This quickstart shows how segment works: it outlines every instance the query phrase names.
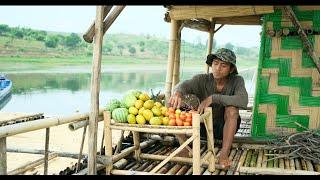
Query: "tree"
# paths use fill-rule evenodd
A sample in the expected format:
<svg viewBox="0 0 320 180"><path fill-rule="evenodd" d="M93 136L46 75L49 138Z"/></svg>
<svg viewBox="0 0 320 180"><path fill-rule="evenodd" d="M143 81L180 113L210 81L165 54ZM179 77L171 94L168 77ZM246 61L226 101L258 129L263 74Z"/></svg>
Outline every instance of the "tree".
<svg viewBox="0 0 320 180"><path fill-rule="evenodd" d="M131 46L129 49L129 52L132 54L130 55L134 55L136 53L136 49L135 48Z"/></svg>
<svg viewBox="0 0 320 180"><path fill-rule="evenodd" d="M58 38L54 36L47 36L45 40L45 46L51 48L56 48L58 44Z"/></svg>
<svg viewBox="0 0 320 180"><path fill-rule="evenodd" d="M9 26L4 24L0 24L0 35L5 35L8 31L9 33L10 29Z"/></svg>
<svg viewBox="0 0 320 180"><path fill-rule="evenodd" d="M118 44L117 47L119 50L121 57L123 54L124 45L122 44Z"/></svg>
<svg viewBox="0 0 320 180"><path fill-rule="evenodd" d="M110 53L111 52L113 48L112 44L108 43L103 46L103 51L107 53Z"/></svg>
<svg viewBox="0 0 320 180"><path fill-rule="evenodd" d="M75 33L71 33L70 35L66 37L65 41L65 45L69 47L73 47L72 48L76 47L80 44L81 40L81 38Z"/></svg>
<svg viewBox="0 0 320 180"><path fill-rule="evenodd" d="M14 37L19 38L23 38L24 36L24 35L21 29L19 28L13 28L11 32Z"/></svg>

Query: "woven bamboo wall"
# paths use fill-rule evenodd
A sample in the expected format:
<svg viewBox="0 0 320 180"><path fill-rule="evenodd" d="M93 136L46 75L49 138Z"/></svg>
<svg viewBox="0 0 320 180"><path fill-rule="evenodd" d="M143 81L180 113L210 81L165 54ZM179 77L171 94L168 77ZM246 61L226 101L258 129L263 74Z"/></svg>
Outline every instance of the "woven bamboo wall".
<svg viewBox="0 0 320 180"><path fill-rule="evenodd" d="M304 128L299 125L312 129L320 129L320 77L315 65L311 58L307 53L299 36L295 31L295 29L286 14L277 8L274 13L270 14L264 16L263 31L261 38L261 44L258 71L257 88L254 109L254 114L252 132L252 136L266 138L278 135L302 131ZM320 10L302 10L298 7L292 7L299 21L304 29L309 30L308 37L312 44L318 57L320 53ZM266 33L271 30L275 32L279 32L284 29L291 31L287 36L278 34L271 36Z"/></svg>

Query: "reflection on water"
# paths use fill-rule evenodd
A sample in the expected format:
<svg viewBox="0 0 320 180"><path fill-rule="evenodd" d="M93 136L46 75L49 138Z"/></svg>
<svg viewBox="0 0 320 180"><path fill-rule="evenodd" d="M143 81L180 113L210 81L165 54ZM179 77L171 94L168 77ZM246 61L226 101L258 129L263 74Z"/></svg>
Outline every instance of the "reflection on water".
<svg viewBox="0 0 320 180"><path fill-rule="evenodd" d="M2 99L1 98L0 105L0 110L5 106L6 106L7 103L11 100L12 96L12 94L10 93L8 94Z"/></svg>
<svg viewBox="0 0 320 180"><path fill-rule="evenodd" d="M67 115L72 114L78 111L82 113L90 111L90 95L91 73L18 73L16 74L8 74L8 77L13 81L12 98L0 111L45 113L47 115ZM109 98L121 98L126 91L130 89L138 89L150 93L150 88L157 92L160 90L164 93L166 71L158 71L156 72L145 72L127 73L123 72L105 73L101 73L100 96L100 106L104 106ZM252 97L254 89L251 82L253 72L244 72L240 74L246 79L246 88ZM190 78L196 73L183 72L181 79L182 81Z"/></svg>

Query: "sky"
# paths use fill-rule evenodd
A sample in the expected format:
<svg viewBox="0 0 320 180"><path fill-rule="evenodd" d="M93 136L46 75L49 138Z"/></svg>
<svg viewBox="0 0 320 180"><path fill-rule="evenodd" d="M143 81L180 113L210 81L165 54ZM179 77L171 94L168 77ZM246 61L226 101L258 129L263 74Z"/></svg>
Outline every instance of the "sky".
<svg viewBox="0 0 320 180"><path fill-rule="evenodd" d="M96 12L96 6L85 6L74 5L70 6L0 6L0 24L6 24L13 28L18 26L41 30L51 31L66 32L85 33L95 18ZM169 39L170 33L170 24L163 20L166 9L162 6L135 6L131 5L126 7L118 17L109 29L107 33L111 34L116 33L142 34L146 35L147 34ZM259 34L261 30L261 26L235 26L227 25L222 28L216 33L214 37L218 44L225 44L229 42L235 45L245 47L256 47L260 45L260 38ZM208 33L194 30L185 27L182 32L182 39L188 42L195 43L200 39L203 44L208 39Z"/></svg>

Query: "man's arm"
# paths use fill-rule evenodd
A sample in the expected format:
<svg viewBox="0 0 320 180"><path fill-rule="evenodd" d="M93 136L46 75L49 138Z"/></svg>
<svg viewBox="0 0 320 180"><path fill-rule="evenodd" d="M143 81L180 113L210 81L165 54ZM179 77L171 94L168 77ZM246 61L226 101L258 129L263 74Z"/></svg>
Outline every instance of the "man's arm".
<svg viewBox="0 0 320 180"><path fill-rule="evenodd" d="M238 82L236 83L235 92L233 96L227 95L213 94L212 97L212 102L214 103L221 104L225 106L233 106L245 109L247 108L248 100L248 94L245 88L245 86L244 79L240 76L241 77L237 79Z"/></svg>
<svg viewBox="0 0 320 180"><path fill-rule="evenodd" d="M199 97L203 92L202 93L203 88L200 86L204 86L204 80L205 76L204 74L200 74L192 77L191 79L187 80L184 81L177 84L174 89L173 92L177 92L181 93L182 96L188 94L194 94Z"/></svg>

